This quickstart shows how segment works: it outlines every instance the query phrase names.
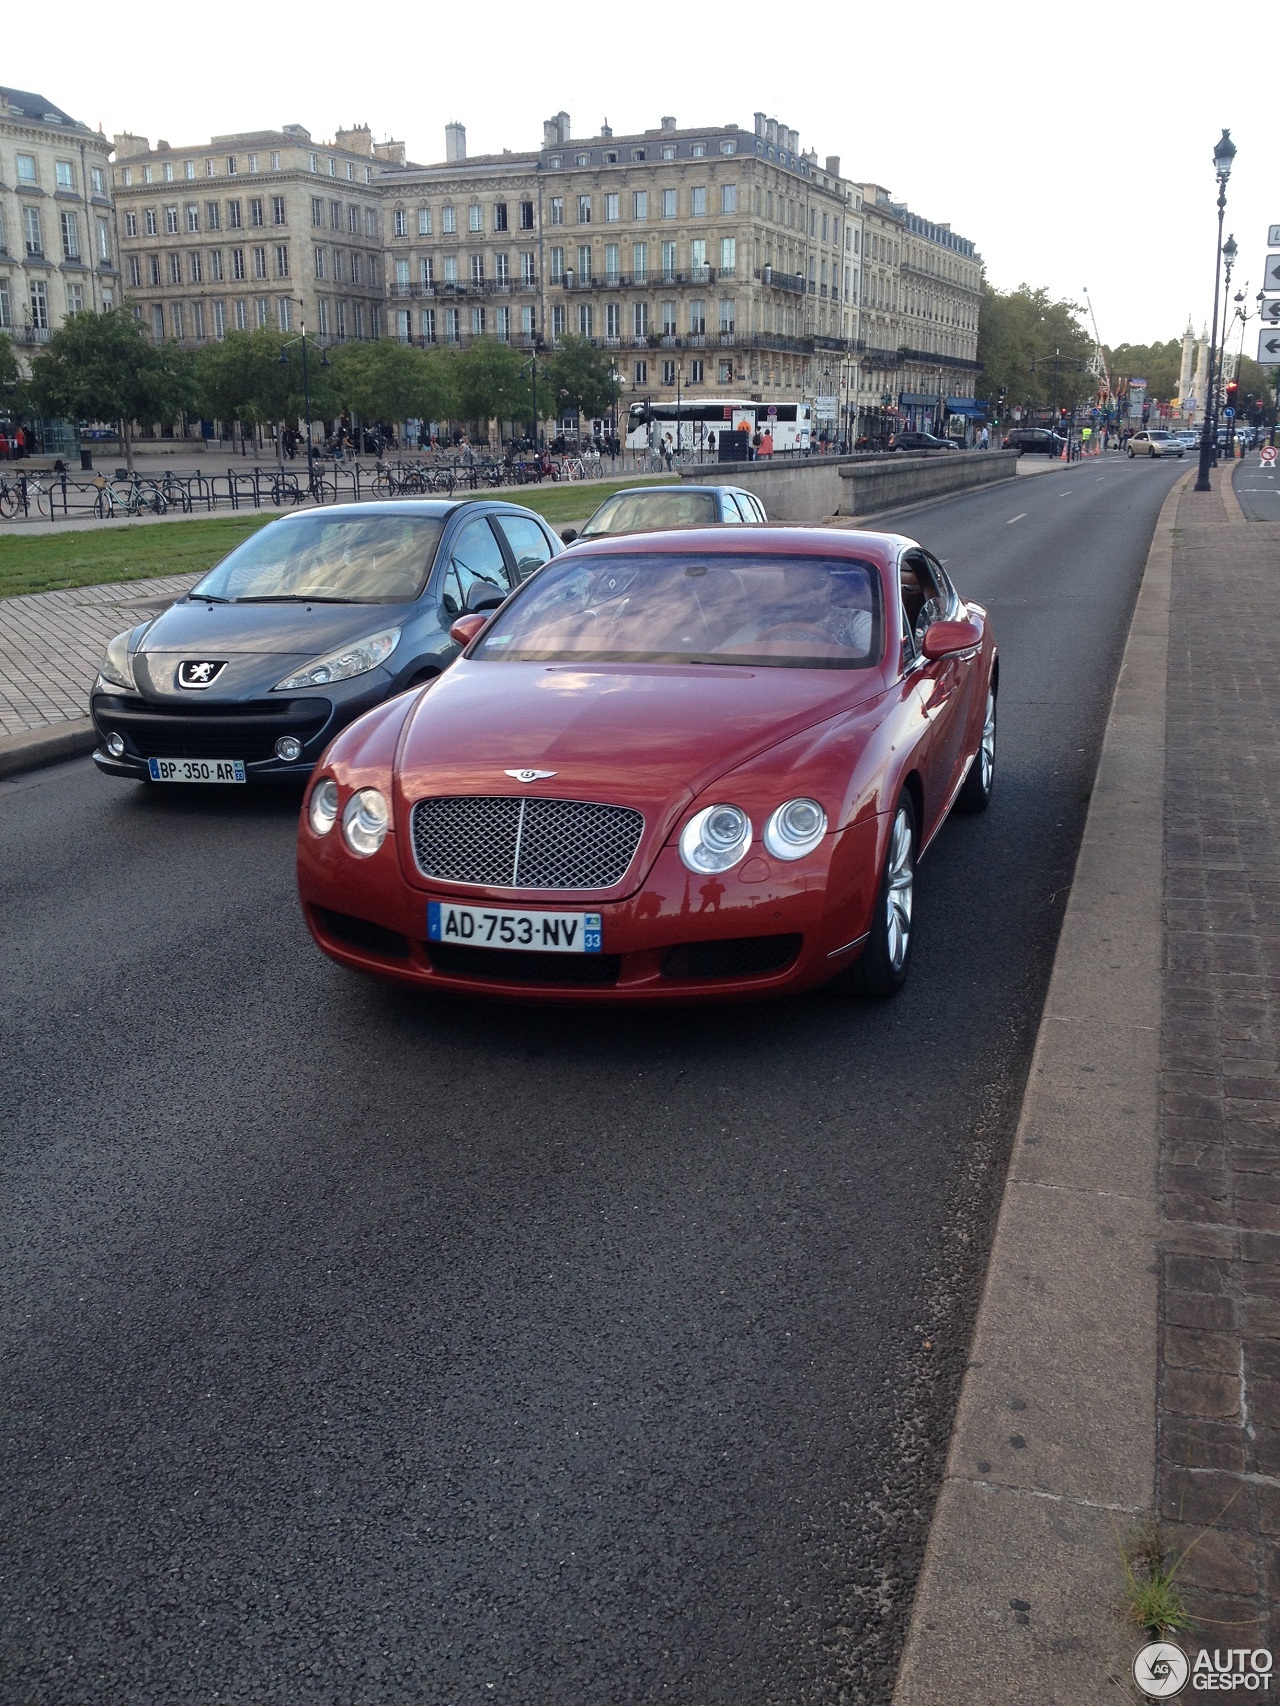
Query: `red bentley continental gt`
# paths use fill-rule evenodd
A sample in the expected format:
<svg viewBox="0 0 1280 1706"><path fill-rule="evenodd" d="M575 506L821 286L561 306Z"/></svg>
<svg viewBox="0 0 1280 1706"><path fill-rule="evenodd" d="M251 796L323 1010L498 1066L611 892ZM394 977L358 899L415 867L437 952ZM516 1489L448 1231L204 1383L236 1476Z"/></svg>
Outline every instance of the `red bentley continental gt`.
<svg viewBox="0 0 1280 1706"><path fill-rule="evenodd" d="M883 998L901 989L911 963L915 867L951 809L984 810L992 792L999 662L985 610L962 600L937 560L912 540L893 534L767 527L638 534L574 546L517 589L496 612L461 617L452 631L466 649L429 687L394 698L356 720L330 745L313 776L300 820L297 870L306 919L319 947L344 965L439 991L535 1000L663 1002L772 996L828 983Z"/></svg>

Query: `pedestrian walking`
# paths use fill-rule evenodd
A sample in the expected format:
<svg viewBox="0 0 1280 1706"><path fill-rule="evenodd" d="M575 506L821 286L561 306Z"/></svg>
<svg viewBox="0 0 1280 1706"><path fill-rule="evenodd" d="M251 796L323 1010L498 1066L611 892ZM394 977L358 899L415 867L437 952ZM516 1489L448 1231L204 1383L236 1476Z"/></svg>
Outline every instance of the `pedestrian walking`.
<svg viewBox="0 0 1280 1706"><path fill-rule="evenodd" d="M673 449L671 435L667 434L663 437L661 449L667 471L671 472L673 461Z"/></svg>
<svg viewBox="0 0 1280 1706"><path fill-rule="evenodd" d="M981 450L987 450L990 445L990 435L988 427L984 424L980 431L977 443L977 448Z"/></svg>
<svg viewBox="0 0 1280 1706"><path fill-rule="evenodd" d="M766 428L761 438L759 454L762 459L771 459L774 453L774 443L771 429Z"/></svg>

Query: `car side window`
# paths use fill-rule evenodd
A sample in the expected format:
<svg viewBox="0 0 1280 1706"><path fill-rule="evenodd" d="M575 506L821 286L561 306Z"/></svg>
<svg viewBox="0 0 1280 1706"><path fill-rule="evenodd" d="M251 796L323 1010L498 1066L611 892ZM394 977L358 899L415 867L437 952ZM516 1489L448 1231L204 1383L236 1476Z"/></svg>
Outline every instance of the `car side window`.
<svg viewBox="0 0 1280 1706"><path fill-rule="evenodd" d="M923 553L927 566L938 591L940 602L939 615L946 618L954 616L960 601L955 589L941 564L930 553Z"/></svg>
<svg viewBox="0 0 1280 1706"><path fill-rule="evenodd" d="M514 562L517 582L522 581L552 558L552 548L540 526L529 517L502 514L496 517L497 524L505 537Z"/></svg>
<svg viewBox="0 0 1280 1706"><path fill-rule="evenodd" d="M725 491L723 495L723 504L722 521L727 524L741 524L744 519L737 495L734 491Z"/></svg>
<svg viewBox="0 0 1280 1706"><path fill-rule="evenodd" d="M741 501L745 504L745 519L750 522L761 523L767 520L762 506L758 499L752 494L747 493L742 495Z"/></svg>
<svg viewBox="0 0 1280 1706"><path fill-rule="evenodd" d="M928 560L922 551L913 550L905 553L900 561L900 580L902 605L915 642L919 648L928 626L946 612L946 595L936 582Z"/></svg>
<svg viewBox="0 0 1280 1706"><path fill-rule="evenodd" d="M496 607L508 594L509 576L502 550L487 518L482 516L472 519L462 527L452 546L442 588L442 602L450 615Z"/></svg>

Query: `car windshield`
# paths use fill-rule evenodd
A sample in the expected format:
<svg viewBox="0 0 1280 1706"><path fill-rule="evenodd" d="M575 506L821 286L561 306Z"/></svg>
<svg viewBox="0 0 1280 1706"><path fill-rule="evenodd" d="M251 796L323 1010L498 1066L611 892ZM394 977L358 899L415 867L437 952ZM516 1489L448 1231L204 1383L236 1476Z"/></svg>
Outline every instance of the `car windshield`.
<svg viewBox="0 0 1280 1706"><path fill-rule="evenodd" d="M425 515L337 515L312 512L275 521L246 540L203 578L190 594L235 602L282 601L335 601L359 603L401 603L416 599L425 584L443 528L441 518Z"/></svg>
<svg viewBox="0 0 1280 1706"><path fill-rule="evenodd" d="M1155 441L1165 441L1169 440L1171 436L1168 432L1162 431L1152 431L1146 436Z"/></svg>
<svg viewBox="0 0 1280 1706"><path fill-rule="evenodd" d="M583 527L582 538L628 532L713 523L718 520L714 494L674 488L623 492L606 501Z"/></svg>
<svg viewBox="0 0 1280 1706"><path fill-rule="evenodd" d="M487 629L471 656L487 661L627 662L820 668L863 668L878 662L883 644L879 569L870 561L848 558L623 553L576 558L571 554L550 563Z"/></svg>

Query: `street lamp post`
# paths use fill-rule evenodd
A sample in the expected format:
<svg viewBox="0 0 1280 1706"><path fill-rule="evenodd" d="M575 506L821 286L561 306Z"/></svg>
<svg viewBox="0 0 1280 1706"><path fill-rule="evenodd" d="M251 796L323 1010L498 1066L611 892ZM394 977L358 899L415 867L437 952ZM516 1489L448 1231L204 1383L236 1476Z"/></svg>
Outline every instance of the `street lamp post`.
<svg viewBox="0 0 1280 1706"><path fill-rule="evenodd" d="M1221 393L1225 380L1228 328L1228 316L1226 298L1230 290L1231 277L1238 250L1234 235L1230 233L1222 249L1222 258L1224 265L1223 307L1221 332L1217 335L1218 357L1216 382L1211 389L1213 421L1211 466L1217 467L1219 459L1218 435Z"/></svg>
<svg viewBox="0 0 1280 1706"><path fill-rule="evenodd" d="M302 319L300 337L288 341L281 346L279 360L281 364L288 366L287 350L295 343L300 343L302 356L302 376L304 396L304 409L306 421L308 484L309 488L314 488L314 455L309 385L309 375L307 355L308 335L304 318ZM321 364L323 368L330 365L322 349Z"/></svg>
<svg viewBox="0 0 1280 1706"><path fill-rule="evenodd" d="M1209 351L1208 384L1199 451L1199 467L1194 489L1198 491L1211 491L1209 473L1216 434L1213 404L1215 392L1215 355L1223 246L1222 234L1226 201L1226 188L1237 149L1231 141L1229 129L1225 128L1214 152L1213 158L1218 187L1218 220L1212 334Z"/></svg>

